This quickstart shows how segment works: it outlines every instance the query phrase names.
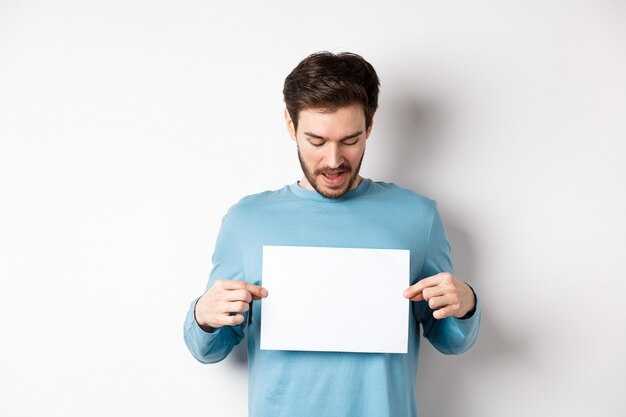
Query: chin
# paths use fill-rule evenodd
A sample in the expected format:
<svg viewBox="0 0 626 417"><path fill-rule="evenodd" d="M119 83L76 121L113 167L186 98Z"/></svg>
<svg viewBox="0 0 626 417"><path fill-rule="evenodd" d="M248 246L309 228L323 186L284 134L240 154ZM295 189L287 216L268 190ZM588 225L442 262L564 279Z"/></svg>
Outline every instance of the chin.
<svg viewBox="0 0 626 417"><path fill-rule="evenodd" d="M327 198L332 199L336 199L341 197L347 193L348 191L348 187L346 186L340 189L339 189L317 188L318 193Z"/></svg>

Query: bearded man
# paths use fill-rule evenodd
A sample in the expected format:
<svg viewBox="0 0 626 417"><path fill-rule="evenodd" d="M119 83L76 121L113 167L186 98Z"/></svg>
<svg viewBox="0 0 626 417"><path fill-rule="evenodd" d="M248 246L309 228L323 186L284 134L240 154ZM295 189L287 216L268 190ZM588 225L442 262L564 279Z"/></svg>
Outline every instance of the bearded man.
<svg viewBox="0 0 626 417"><path fill-rule="evenodd" d="M437 349L446 354L459 354L469 349L477 338L480 321L480 308L476 294L468 284L454 276L445 229L435 201L393 184L362 178L359 173L378 103L379 79L372 65L357 54L320 52L310 55L298 64L285 80L283 92L286 106L284 115L289 135L295 143L303 174L301 179L280 189L247 196L230 208L224 217L215 247L213 263L206 292L192 302L185 320L184 339L192 355L204 364L223 360L243 338L246 326L249 375L249 415L253 417L297 416L302 417L380 417L417 416L415 392L421 326L425 338ZM260 350L261 299L271 296L271 289L262 287L262 249L264 245L346 248L390 248L410 250L410 283L403 294L411 303L407 353L375 353ZM371 288L372 300L376 297L376 288ZM324 299L319 299L319 308L324 309ZM363 300L363 309L368 308L368 300ZM299 311L287 311L283 313L297 315ZM220 402L220 398L211 398L212 403ZM351 320L360 320L357 312ZM371 328L373 338L378 329ZM314 333L320 329L309 328Z"/></svg>

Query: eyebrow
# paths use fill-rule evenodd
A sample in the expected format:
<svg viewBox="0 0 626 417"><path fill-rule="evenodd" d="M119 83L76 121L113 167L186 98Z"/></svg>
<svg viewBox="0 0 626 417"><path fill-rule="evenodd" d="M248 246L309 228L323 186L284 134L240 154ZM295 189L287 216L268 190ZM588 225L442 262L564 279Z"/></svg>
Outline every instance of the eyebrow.
<svg viewBox="0 0 626 417"><path fill-rule="evenodd" d="M348 139L354 138L361 135L364 132L360 131L359 131L346 136L340 139L342 141ZM313 133L311 132L304 132L304 134L310 137L318 139L328 140L327 138Z"/></svg>

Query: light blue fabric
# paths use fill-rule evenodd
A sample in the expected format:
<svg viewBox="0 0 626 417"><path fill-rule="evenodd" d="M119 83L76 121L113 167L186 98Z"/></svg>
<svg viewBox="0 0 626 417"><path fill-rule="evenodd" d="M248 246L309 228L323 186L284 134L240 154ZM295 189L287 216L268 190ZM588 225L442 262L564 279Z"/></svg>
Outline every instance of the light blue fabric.
<svg viewBox="0 0 626 417"><path fill-rule="evenodd" d="M459 354L470 348L476 339L480 321L480 303L472 317L462 320L450 317L442 320L435 320L426 302L411 302L408 354L312 352L259 350L262 301L253 301L243 325L223 327L210 334L203 331L194 319L195 299L191 304L184 325L184 339L193 356L201 362L210 363L221 361L244 336L244 326L248 323L249 417L310 417L386 417L417 416L415 394L421 322L424 336L440 351L446 354ZM373 248L410 249L410 283L441 272L453 272L448 240L434 201L392 184L363 179L357 187L336 200L326 199L315 191L303 189L295 183L276 190L245 197L230 209L223 219L213 255L213 265L207 288L217 279L245 280L258 285L262 284L262 246L268 245ZM362 309L370 308L368 300L362 300ZM359 320L359 311L354 311L352 320ZM376 298L376 289L372 287L372 299ZM372 329L372 337L376 337L376 329Z"/></svg>

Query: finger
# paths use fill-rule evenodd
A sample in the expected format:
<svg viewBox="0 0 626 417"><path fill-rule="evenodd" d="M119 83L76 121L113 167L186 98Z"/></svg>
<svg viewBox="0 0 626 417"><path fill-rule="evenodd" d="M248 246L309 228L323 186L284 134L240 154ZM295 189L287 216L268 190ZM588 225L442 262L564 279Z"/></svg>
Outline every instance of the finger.
<svg viewBox="0 0 626 417"><path fill-rule="evenodd" d="M428 301L428 306L432 309L434 310L442 308L451 305L452 303L451 297L446 295L442 295L444 296L431 297Z"/></svg>
<svg viewBox="0 0 626 417"><path fill-rule="evenodd" d="M267 297L268 293L267 289L264 288L260 286L248 283L246 288L250 293L252 295L252 299L254 300L258 300L262 298Z"/></svg>
<svg viewBox="0 0 626 417"><path fill-rule="evenodd" d="M422 296L424 300L428 302L431 298L445 295L448 291L445 286L440 284L432 287L425 288L422 292Z"/></svg>
<svg viewBox="0 0 626 417"><path fill-rule="evenodd" d="M241 301L232 301L234 302L230 302L226 303L225 310L226 313L238 313L245 312L249 310L249 304L245 302Z"/></svg>
<svg viewBox="0 0 626 417"><path fill-rule="evenodd" d="M243 323L245 317L241 314L234 314L232 315L228 315L223 317L224 326L225 325L234 326Z"/></svg>
<svg viewBox="0 0 626 417"><path fill-rule="evenodd" d="M248 290L242 289L237 290L232 290L224 291L224 301L243 301L248 303L252 300L252 296Z"/></svg>
<svg viewBox="0 0 626 417"><path fill-rule="evenodd" d="M436 285L440 282L441 278L437 275L425 278L419 281L415 284L405 289L403 293L404 297L412 299L422 293L423 289L431 287Z"/></svg>
<svg viewBox="0 0 626 417"><path fill-rule="evenodd" d="M408 299L411 301L420 301L424 300L423 295L423 293L420 293L415 296L411 298Z"/></svg>
<svg viewBox="0 0 626 417"><path fill-rule="evenodd" d="M224 302L220 303L217 312L220 316L223 316L236 313L241 313L249 310L249 304L241 301L233 301L231 302Z"/></svg>
<svg viewBox="0 0 626 417"><path fill-rule="evenodd" d="M221 285L223 289L230 290L246 289L249 284L247 282L239 280L230 280L224 279L216 282L216 284L217 284Z"/></svg>
<svg viewBox="0 0 626 417"><path fill-rule="evenodd" d="M267 290L260 286L255 285L249 283L245 281L235 280L219 280L215 283L219 285L224 289L229 290L237 290L241 289L246 290L252 295L252 299L255 300L266 297L268 294Z"/></svg>
<svg viewBox="0 0 626 417"><path fill-rule="evenodd" d="M436 319L440 320L445 318L451 316L452 311L452 307L444 307L433 312L433 317Z"/></svg>

